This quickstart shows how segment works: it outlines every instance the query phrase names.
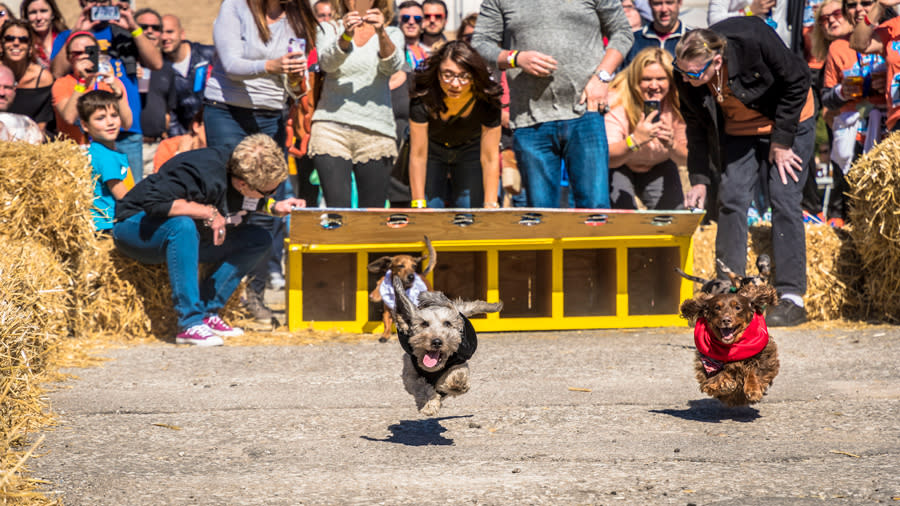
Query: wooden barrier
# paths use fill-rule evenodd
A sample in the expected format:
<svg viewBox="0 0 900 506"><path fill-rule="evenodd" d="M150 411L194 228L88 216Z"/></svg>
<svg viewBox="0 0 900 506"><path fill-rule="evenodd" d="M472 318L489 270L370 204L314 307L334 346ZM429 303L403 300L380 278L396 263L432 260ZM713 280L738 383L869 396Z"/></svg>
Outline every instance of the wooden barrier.
<svg viewBox="0 0 900 506"><path fill-rule="evenodd" d="M658 212L606 210L534 209L517 208L492 210L368 209L305 209L292 212L288 241L286 305L289 328L341 329L346 332L382 332L381 312L367 299L378 278L365 269L369 262L381 256L403 253L425 255L424 236L429 236L437 252L437 264L430 276L433 288L453 297L504 302L504 311L472 320L478 331L509 331L669 326L683 324L677 313L680 301L692 295L692 284L674 272L674 266L692 272L692 235L704 214L687 211Z"/></svg>

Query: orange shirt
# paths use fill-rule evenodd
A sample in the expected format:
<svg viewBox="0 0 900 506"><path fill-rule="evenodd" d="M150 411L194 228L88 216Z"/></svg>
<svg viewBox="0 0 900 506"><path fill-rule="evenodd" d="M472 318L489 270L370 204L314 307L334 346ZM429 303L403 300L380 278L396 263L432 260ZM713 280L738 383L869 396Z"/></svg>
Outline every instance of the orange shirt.
<svg viewBox="0 0 900 506"><path fill-rule="evenodd" d="M164 140L159 143L156 153L153 158L154 168L153 172L156 173L163 164L177 154L182 138L191 136L189 134L185 134L179 136L171 137Z"/></svg>
<svg viewBox="0 0 900 506"><path fill-rule="evenodd" d="M71 73L65 76L56 80L51 88L52 100L58 129L64 138L69 138L81 145L89 143L87 136L78 125L64 121L59 112L63 107L65 103L74 93L74 88L77 83L76 79ZM114 91L108 84L101 82L94 88L112 92ZM119 89L126 89L119 79Z"/></svg>
<svg viewBox="0 0 900 506"><path fill-rule="evenodd" d="M880 39L884 46L884 57L887 68L887 84L885 94L887 109L887 117L886 124L889 131L900 118L900 17L896 17L879 25L875 32Z"/></svg>
<svg viewBox="0 0 900 506"><path fill-rule="evenodd" d="M843 71L859 68L858 52L850 48L848 39L837 39L831 43L825 63L823 86L826 88L831 88L839 84L843 81ZM848 101L840 110L842 112L848 112L855 111L857 106L862 99L853 99ZM883 94L875 94L866 98L874 105L885 105L885 98Z"/></svg>
<svg viewBox="0 0 900 506"><path fill-rule="evenodd" d="M774 127L774 121L758 111L747 107L738 99L734 96L726 81L721 88L724 100L721 104L725 121L725 134L736 136L751 136L770 135ZM812 89L807 93L807 99L801 111L799 122L805 121L815 114L815 104ZM715 95L715 90L711 82L709 85Z"/></svg>

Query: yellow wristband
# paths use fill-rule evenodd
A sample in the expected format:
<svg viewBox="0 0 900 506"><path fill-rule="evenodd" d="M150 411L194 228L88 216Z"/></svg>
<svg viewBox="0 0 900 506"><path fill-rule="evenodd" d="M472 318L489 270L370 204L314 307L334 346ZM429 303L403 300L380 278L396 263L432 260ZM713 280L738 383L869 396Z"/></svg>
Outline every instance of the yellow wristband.
<svg viewBox="0 0 900 506"><path fill-rule="evenodd" d="M519 52L518 50L514 50L508 53L507 62L509 68L516 68L516 63L517 55Z"/></svg>
<svg viewBox="0 0 900 506"><path fill-rule="evenodd" d="M626 142L627 147L632 151L638 151L641 147L637 144L636 144L632 133L632 135L627 136L625 140Z"/></svg>
<svg viewBox="0 0 900 506"><path fill-rule="evenodd" d="M411 200L411 207L414 208L427 208L427 204L426 200L422 199Z"/></svg>
<svg viewBox="0 0 900 506"><path fill-rule="evenodd" d="M353 37L351 36L346 32L344 32L342 36L342 39L348 42L352 42L353 41Z"/></svg>
<svg viewBox="0 0 900 506"><path fill-rule="evenodd" d="M137 38L138 36L142 35L144 31L142 27L139 26L138 28L131 32L131 34L133 38Z"/></svg>
<svg viewBox="0 0 900 506"><path fill-rule="evenodd" d="M267 202L265 207L266 211L266 213L272 215L274 214L273 210L276 203L276 202L273 198L269 198Z"/></svg>
<svg viewBox="0 0 900 506"><path fill-rule="evenodd" d="M754 14L750 8L750 6L746 6L744 10L744 14L747 16L753 16Z"/></svg>
<svg viewBox="0 0 900 506"><path fill-rule="evenodd" d="M86 87L85 86L80 84L76 84L74 87L74 91L79 93L83 93L86 91Z"/></svg>

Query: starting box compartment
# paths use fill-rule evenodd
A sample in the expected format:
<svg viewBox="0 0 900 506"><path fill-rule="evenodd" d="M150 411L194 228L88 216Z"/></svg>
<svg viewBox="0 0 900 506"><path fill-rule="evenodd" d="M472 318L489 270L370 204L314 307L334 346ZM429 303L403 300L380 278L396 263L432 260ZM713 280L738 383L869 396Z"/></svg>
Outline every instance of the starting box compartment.
<svg viewBox="0 0 900 506"><path fill-rule="evenodd" d="M704 214L699 212L511 208L501 209L305 209L291 212L289 237L286 241L287 259L286 313L289 329L338 329L345 332L382 332L381 313L368 298L378 279L365 267L380 256L398 254L427 255L423 236L428 236L437 252L436 268L428 275L433 287L451 297L504 302L503 311L473 319L473 324L478 331L516 331L669 326L683 324L678 314L680 301L693 295L693 284L675 273L675 266L691 273L692 236Z"/></svg>

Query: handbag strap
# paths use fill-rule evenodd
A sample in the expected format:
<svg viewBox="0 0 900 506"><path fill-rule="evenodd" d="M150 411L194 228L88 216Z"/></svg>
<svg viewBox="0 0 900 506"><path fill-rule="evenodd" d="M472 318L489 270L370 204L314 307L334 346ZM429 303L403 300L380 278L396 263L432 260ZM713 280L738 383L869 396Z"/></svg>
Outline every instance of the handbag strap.
<svg viewBox="0 0 900 506"><path fill-rule="evenodd" d="M461 109L447 120L446 123L448 125L452 123L458 119L469 107L476 99L474 92L469 100L465 104Z"/></svg>

